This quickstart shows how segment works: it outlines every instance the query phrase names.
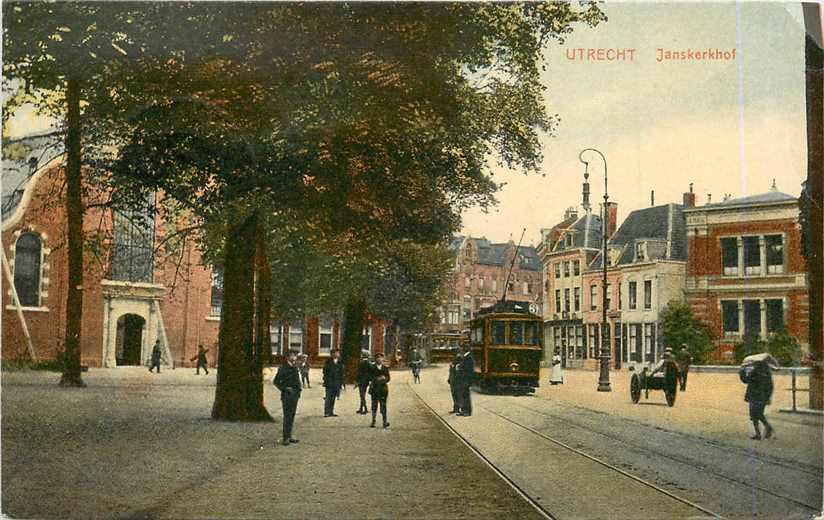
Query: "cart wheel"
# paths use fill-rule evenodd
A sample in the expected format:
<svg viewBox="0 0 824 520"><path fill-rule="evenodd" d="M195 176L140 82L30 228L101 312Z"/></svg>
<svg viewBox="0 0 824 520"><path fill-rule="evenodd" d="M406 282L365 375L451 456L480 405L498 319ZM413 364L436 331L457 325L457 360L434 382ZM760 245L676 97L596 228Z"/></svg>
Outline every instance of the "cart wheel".
<svg viewBox="0 0 824 520"><path fill-rule="evenodd" d="M640 400L641 390L640 379L637 374L633 374L631 379L631 383L630 388L632 402L637 404Z"/></svg>

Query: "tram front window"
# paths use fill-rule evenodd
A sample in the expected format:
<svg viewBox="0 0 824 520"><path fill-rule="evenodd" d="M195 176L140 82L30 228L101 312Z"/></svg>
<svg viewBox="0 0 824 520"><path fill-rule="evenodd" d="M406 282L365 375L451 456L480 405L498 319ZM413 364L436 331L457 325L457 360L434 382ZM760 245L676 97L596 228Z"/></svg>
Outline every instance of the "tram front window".
<svg viewBox="0 0 824 520"><path fill-rule="evenodd" d="M510 344L517 345L522 345L524 337L524 322L510 322Z"/></svg>
<svg viewBox="0 0 824 520"><path fill-rule="evenodd" d="M506 322L500 321L492 321L492 344L499 345L506 343Z"/></svg>
<svg viewBox="0 0 824 520"><path fill-rule="evenodd" d="M537 322L527 322L525 325L525 344L535 346L539 345L539 327Z"/></svg>
<svg viewBox="0 0 824 520"><path fill-rule="evenodd" d="M483 329L482 327L478 327L473 330L474 341L478 343L482 343L484 341L483 334Z"/></svg>

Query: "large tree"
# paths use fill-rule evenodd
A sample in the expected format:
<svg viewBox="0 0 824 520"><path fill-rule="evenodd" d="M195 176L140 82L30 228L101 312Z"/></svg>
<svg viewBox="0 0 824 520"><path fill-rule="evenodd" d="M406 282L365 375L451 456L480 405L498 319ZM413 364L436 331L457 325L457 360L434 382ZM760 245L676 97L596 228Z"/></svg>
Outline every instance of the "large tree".
<svg viewBox="0 0 824 520"><path fill-rule="evenodd" d="M225 403L250 402L240 394L258 391L230 382L251 370L234 366L250 358L239 354L253 338L253 307L229 302L232 298L254 301L254 277L241 260L269 224L277 227L277 208L297 215L297 220L332 241L355 235L352 244L402 240L431 245L442 241L458 228L460 211L471 204L491 204L496 187L485 173L490 156L527 171L537 169L540 158L538 134L551 131L554 121L545 112L539 75L540 52L546 37L562 37L577 22L596 24L603 16L592 3L578 9L569 4L338 4L198 4L191 17L214 20L216 27L190 37L195 41L208 38L208 52L181 54L168 59L141 58L124 70L110 93L93 104L107 109L114 127L108 134L117 153L111 169L119 175L172 196L205 222L225 224L224 262L225 305L237 310L225 312L221 325L221 371L231 376L219 376L213 417L238 419L259 417L260 406L235 409ZM355 295L345 303L350 315L361 315L366 301Z"/></svg>
<svg viewBox="0 0 824 520"><path fill-rule="evenodd" d="M130 31L127 14L135 5L123 3L115 5L30 2L6 2L3 6L3 70L5 79L24 84L27 91L40 90L42 95L33 97L41 111L61 117L65 128L66 163L64 168L66 181L65 206L67 221L68 283L66 297L64 364L60 384L64 386L85 386L81 377L80 354L83 296L83 214L82 147L84 124L81 103L90 91L100 87L104 82L102 72L106 65L122 58L130 44L127 36Z"/></svg>

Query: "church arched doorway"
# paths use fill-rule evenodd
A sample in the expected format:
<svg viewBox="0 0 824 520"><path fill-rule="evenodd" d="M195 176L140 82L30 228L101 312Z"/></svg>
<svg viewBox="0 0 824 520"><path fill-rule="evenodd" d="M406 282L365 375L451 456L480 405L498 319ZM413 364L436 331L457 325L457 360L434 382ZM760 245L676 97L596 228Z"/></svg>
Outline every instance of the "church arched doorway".
<svg viewBox="0 0 824 520"><path fill-rule="evenodd" d="M143 338L146 322L141 316L134 314L126 314L117 319L116 346L116 362L118 366L129 365L141 365L141 357Z"/></svg>

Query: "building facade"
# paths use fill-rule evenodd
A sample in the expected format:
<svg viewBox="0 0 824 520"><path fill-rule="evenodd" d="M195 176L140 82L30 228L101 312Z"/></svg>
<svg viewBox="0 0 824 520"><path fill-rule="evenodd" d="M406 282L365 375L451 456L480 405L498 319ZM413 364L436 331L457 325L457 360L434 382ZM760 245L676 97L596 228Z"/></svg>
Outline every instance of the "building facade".
<svg viewBox="0 0 824 520"><path fill-rule="evenodd" d="M569 225L560 230L555 239L544 240L538 250L542 262L546 296L546 304L543 310L545 346L545 358L549 359L555 351L559 351L564 367L582 367L590 357L587 347L584 314L586 308L583 276L588 266L596 256L602 246L602 218L593 214L585 198L583 215L578 216L576 211L567 210L564 221L572 221ZM607 212L607 230L614 230L617 216L617 205L611 202Z"/></svg>
<svg viewBox="0 0 824 520"><path fill-rule="evenodd" d="M518 247L512 242L493 244L485 238L456 237L449 246L455 254L455 265L450 275L446 298L440 308L440 321L435 326L434 334L457 341L461 333L469 327L469 323L480 309L493 305L505 295L507 300L522 302L540 307L543 297L541 278L541 264L534 247L527 246Z"/></svg>
<svg viewBox="0 0 824 520"><path fill-rule="evenodd" d="M717 339L716 355L719 361L732 361L735 345L741 342L746 334L764 339L784 328L799 340L803 348L808 348L809 311L806 266L802 257L798 199L780 192L774 187L767 193L690 208L685 211L688 234L688 257L685 292L688 303L695 314L709 325Z"/></svg>
<svg viewBox="0 0 824 520"><path fill-rule="evenodd" d="M162 362L168 366L191 366L199 344L208 348L210 365L217 360L222 287L220 272L205 264L193 243L184 244L180 262L161 261L155 256L168 226L150 212L120 212L90 204L84 216L84 231L87 242L84 252L83 309L81 341L81 364L94 367L114 367L147 364L155 341L160 340L163 350ZM66 295L68 271L65 206L62 169L64 160L62 137L54 133L6 142L7 153L2 165L2 248L4 268L2 355L4 360L29 359L31 347L39 360L55 359L63 348L65 337ZM290 348L305 353L318 365L341 342L340 319L334 316L309 316L291 323L273 321L271 329L271 351L276 362ZM383 352L388 329L380 319L368 318L362 346L373 352ZM106 197L91 190L87 204ZM103 247L95 247L96 236L111 241Z"/></svg>

